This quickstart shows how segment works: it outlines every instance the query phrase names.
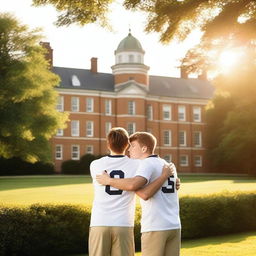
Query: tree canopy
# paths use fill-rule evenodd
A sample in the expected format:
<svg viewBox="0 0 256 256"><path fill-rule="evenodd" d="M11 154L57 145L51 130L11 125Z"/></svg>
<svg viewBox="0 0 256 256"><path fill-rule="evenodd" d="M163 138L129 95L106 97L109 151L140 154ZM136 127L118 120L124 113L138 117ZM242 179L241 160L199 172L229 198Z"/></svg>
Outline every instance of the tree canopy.
<svg viewBox="0 0 256 256"><path fill-rule="evenodd" d="M44 50L39 44L41 37L38 30L30 31L27 26L20 24L12 15L3 13L5 14L0 14L0 156L5 158L18 157L30 162L43 161L50 161L51 158L49 140L56 132L58 128L64 128L64 124L67 118L66 114L61 113L56 110L57 99L58 95L54 88L59 82L59 78L49 70L49 66L44 56Z"/></svg>

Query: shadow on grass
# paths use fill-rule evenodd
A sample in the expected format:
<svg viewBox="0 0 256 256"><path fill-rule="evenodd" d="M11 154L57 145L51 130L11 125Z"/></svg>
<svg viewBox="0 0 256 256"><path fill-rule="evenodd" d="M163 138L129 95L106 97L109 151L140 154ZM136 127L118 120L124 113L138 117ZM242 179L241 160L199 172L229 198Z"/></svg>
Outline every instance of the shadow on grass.
<svg viewBox="0 0 256 256"><path fill-rule="evenodd" d="M18 176L10 177L0 177L0 191L11 190L21 189L32 188L44 187L53 186L72 185L83 184L87 184L92 182L90 177L89 176L85 176L79 175L80 176L58 175L51 175L47 176L28 176L16 177Z"/></svg>

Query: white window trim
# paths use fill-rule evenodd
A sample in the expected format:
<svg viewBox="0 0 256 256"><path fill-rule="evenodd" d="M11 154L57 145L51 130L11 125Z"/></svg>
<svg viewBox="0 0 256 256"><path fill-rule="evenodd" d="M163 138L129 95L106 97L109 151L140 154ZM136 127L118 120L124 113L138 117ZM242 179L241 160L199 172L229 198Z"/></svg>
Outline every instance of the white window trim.
<svg viewBox="0 0 256 256"><path fill-rule="evenodd" d="M106 122L105 125L105 132L106 136L107 136L112 127L112 123L110 122Z"/></svg>
<svg viewBox="0 0 256 256"><path fill-rule="evenodd" d="M127 130L129 135L130 135L136 132L136 123L134 122L129 122L127 125ZM132 128L132 132L130 133L129 125L130 125L134 126Z"/></svg>
<svg viewBox="0 0 256 256"><path fill-rule="evenodd" d="M184 105L180 105L179 107L178 105L178 120L181 121L186 121L186 107ZM183 116L185 117L181 119L179 114L181 113L185 114ZM185 111L180 111L182 109Z"/></svg>
<svg viewBox="0 0 256 256"><path fill-rule="evenodd" d="M86 98L86 112L90 113L94 112L94 98ZM91 105L91 109L88 108L89 105ZM91 104L88 103L91 102Z"/></svg>
<svg viewBox="0 0 256 256"><path fill-rule="evenodd" d="M59 111L63 112L64 110L64 96L60 96L59 94L58 99L56 109Z"/></svg>
<svg viewBox="0 0 256 256"><path fill-rule="evenodd" d="M94 137L94 122L92 121L86 121L86 137ZM88 131L88 124L91 123L91 134L88 133L89 129Z"/></svg>
<svg viewBox="0 0 256 256"><path fill-rule="evenodd" d="M105 115L112 115L112 100L108 99L106 99L105 102Z"/></svg>
<svg viewBox="0 0 256 256"><path fill-rule="evenodd" d="M164 130L163 133L163 142L164 146L171 146L172 144L172 134L171 130ZM169 134L169 142L167 145L165 142L165 132L168 132Z"/></svg>
<svg viewBox="0 0 256 256"><path fill-rule="evenodd" d="M57 129L56 137L57 136L63 136L64 134L64 130L62 129Z"/></svg>
<svg viewBox="0 0 256 256"><path fill-rule="evenodd" d="M80 124L79 120L72 120L71 123L71 136L78 137L80 134ZM75 133L74 131L73 124L74 124L77 123L77 128Z"/></svg>
<svg viewBox="0 0 256 256"><path fill-rule="evenodd" d="M193 107L193 121L196 122L201 122L202 121L201 118L201 111L202 111L201 107ZM199 119L197 119L199 120L195 119L195 114L198 114L199 115ZM200 111L197 111L198 110Z"/></svg>
<svg viewBox="0 0 256 256"><path fill-rule="evenodd" d="M153 106L149 104L148 106L147 104L147 120L153 120Z"/></svg>
<svg viewBox="0 0 256 256"><path fill-rule="evenodd" d="M163 105L163 110L162 108L163 114L163 120L172 120L172 111L170 110L172 110L170 105ZM169 112L169 118L166 118L164 114L165 112Z"/></svg>
<svg viewBox="0 0 256 256"><path fill-rule="evenodd" d="M188 155L180 155L179 164L179 165L183 167L187 167L189 165L188 160ZM184 165L181 161L181 157L186 157L186 162Z"/></svg>
<svg viewBox="0 0 256 256"><path fill-rule="evenodd" d="M200 155L195 155L194 158L194 165L196 167L202 167L202 156ZM198 157L200 158L200 163L198 164L196 164L196 159L195 158Z"/></svg>
<svg viewBox="0 0 256 256"><path fill-rule="evenodd" d="M86 154L93 154L94 152L94 146L92 145L87 145L86 148ZM90 153L88 150L89 146L92 150L91 151Z"/></svg>
<svg viewBox="0 0 256 256"><path fill-rule="evenodd" d="M187 137L186 139L187 135L186 137L186 131L182 130L180 131L179 132L179 146L183 146L183 147L187 145ZM184 144L181 144L180 141L180 133L183 132L184 134Z"/></svg>
<svg viewBox="0 0 256 256"><path fill-rule="evenodd" d="M74 112L79 112L79 104L80 106L79 101L79 97L71 97L71 111ZM73 101L74 99L76 104L72 104L74 103Z"/></svg>
<svg viewBox="0 0 256 256"><path fill-rule="evenodd" d="M193 133L194 147L202 147L202 132L200 131L194 131ZM195 135L196 133L200 134L199 135L199 144L194 143L196 142L195 137Z"/></svg>
<svg viewBox="0 0 256 256"><path fill-rule="evenodd" d="M136 115L136 106L135 101L128 101L128 115ZM132 106L132 110L130 114L130 106ZM129 104L132 103L132 105Z"/></svg>
<svg viewBox="0 0 256 256"><path fill-rule="evenodd" d="M80 145L71 145L71 159L74 160L79 160L80 158ZM73 147L77 147L78 149L77 154L78 156L77 157L73 157L73 152L74 154Z"/></svg>
<svg viewBox="0 0 256 256"><path fill-rule="evenodd" d="M63 145L59 144L56 144L55 147L55 159L58 160L63 160ZM57 147L60 147L60 151L57 152ZM60 153L60 157L57 157L57 153Z"/></svg>

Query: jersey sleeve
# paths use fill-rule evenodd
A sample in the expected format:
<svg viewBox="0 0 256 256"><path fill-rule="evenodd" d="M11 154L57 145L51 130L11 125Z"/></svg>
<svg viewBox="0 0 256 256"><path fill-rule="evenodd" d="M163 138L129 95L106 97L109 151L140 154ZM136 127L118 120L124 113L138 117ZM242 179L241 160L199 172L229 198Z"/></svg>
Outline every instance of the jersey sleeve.
<svg viewBox="0 0 256 256"><path fill-rule="evenodd" d="M153 170L152 166L151 168L149 162L145 159L146 160L142 160L139 166L135 175L136 176L140 176L145 178L146 180L147 178L147 183L149 183Z"/></svg>

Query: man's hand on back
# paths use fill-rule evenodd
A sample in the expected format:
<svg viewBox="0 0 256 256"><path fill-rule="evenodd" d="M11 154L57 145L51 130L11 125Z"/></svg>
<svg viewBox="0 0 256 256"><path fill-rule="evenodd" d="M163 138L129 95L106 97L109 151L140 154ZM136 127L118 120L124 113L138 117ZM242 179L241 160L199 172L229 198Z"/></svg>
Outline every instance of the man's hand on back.
<svg viewBox="0 0 256 256"><path fill-rule="evenodd" d="M170 163L172 164L166 165L164 165L162 169L162 174L167 180L170 176L174 175L174 164Z"/></svg>
<svg viewBox="0 0 256 256"><path fill-rule="evenodd" d="M100 175L96 175L96 179L99 184L104 185L110 185L110 179L111 179L109 175L108 175L106 171L105 171Z"/></svg>

